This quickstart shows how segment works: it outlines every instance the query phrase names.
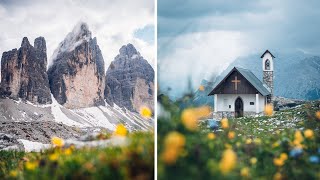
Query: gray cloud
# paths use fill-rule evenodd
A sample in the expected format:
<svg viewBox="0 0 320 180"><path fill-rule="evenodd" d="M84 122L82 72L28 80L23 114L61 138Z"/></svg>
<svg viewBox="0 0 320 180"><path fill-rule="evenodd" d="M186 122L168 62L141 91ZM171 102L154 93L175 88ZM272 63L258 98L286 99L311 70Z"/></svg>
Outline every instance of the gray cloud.
<svg viewBox="0 0 320 180"><path fill-rule="evenodd" d="M220 1L216 0L200 1L177 1L161 0L158 6L158 54L159 78L160 86L164 90L169 86L177 91L174 95L178 95L186 89L187 84L180 81L187 81L188 76L192 78L195 88L202 79L219 72L233 60L238 57L262 52L266 49L279 52L289 52L300 51L312 54L319 54L320 50L320 43L319 45L320 34L318 31L320 27L320 11L317 10L320 6L320 1L313 0L309 1L287 0L279 1L275 0L265 1ZM184 71L178 70L182 64L191 64ZM166 73L169 69L173 70L171 76ZM221 54L222 50L226 55ZM222 36L225 40L221 41ZM215 58L218 54L219 58Z"/></svg>

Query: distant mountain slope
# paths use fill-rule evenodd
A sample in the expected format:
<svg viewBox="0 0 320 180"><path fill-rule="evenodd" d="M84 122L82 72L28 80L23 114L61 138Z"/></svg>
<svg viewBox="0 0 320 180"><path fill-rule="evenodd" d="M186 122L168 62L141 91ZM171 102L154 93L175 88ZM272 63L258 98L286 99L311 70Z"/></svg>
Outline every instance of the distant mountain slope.
<svg viewBox="0 0 320 180"><path fill-rule="evenodd" d="M274 90L275 96L277 96L295 99L310 100L315 100L320 99L320 85L319 81L320 73L320 56L311 56L300 53L278 53L273 53L276 57L274 60L275 65L274 66L275 69L274 74ZM218 83L234 66L245 68L250 70L262 81L262 62L259 54L255 54L246 57L242 57L237 59L233 62L218 76L214 82L210 83L205 83L205 90L213 88L216 83ZM205 101L211 97L207 97L203 92L196 91L195 96L194 103L199 104L199 99L204 99L200 102L203 104L207 104Z"/></svg>
<svg viewBox="0 0 320 180"><path fill-rule="evenodd" d="M8 99L0 99L0 114L2 115L0 118L0 122L42 122L51 121L63 124L67 126L71 126L76 127L83 129L92 128L103 128L109 130L110 132L114 131L117 124L123 123L129 131L142 130L150 130L153 126L153 119L144 119L138 114L117 106L112 107L108 105L91 107L86 108L68 109L61 105L52 96L53 103L45 105L36 105L29 102L25 102Z"/></svg>

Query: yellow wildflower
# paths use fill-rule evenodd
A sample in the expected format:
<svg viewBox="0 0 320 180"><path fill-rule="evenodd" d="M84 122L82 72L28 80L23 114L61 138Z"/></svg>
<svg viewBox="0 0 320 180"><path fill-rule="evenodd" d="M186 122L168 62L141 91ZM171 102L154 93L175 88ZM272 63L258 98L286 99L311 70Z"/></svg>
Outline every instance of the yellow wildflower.
<svg viewBox="0 0 320 180"><path fill-rule="evenodd" d="M36 162L27 161L25 164L25 168L28 170L32 171L36 169L38 165L38 163Z"/></svg>
<svg viewBox="0 0 320 180"><path fill-rule="evenodd" d="M279 166L279 167L284 165L284 161L286 161L280 158L275 158L274 157L273 162L275 166Z"/></svg>
<svg viewBox="0 0 320 180"><path fill-rule="evenodd" d="M297 130L297 132L296 130L294 136L294 140L293 144L297 146L301 145L301 144L304 139L302 135L301 131Z"/></svg>
<svg viewBox="0 0 320 180"><path fill-rule="evenodd" d="M253 165L257 163L257 158L256 157L252 157L251 159L250 157L250 163Z"/></svg>
<svg viewBox="0 0 320 180"><path fill-rule="evenodd" d="M281 180L282 178L282 177L281 173L278 172L274 175L273 180Z"/></svg>
<svg viewBox="0 0 320 180"><path fill-rule="evenodd" d="M212 133L208 133L207 137L210 141L211 140L215 139L215 134L211 132Z"/></svg>
<svg viewBox="0 0 320 180"><path fill-rule="evenodd" d="M315 114L316 117L319 121L320 119L320 111L317 111Z"/></svg>
<svg viewBox="0 0 320 180"><path fill-rule="evenodd" d="M228 119L227 118L223 118L221 121L221 127L224 129L230 128L229 127Z"/></svg>
<svg viewBox="0 0 320 180"><path fill-rule="evenodd" d="M49 160L52 161L57 161L59 156L57 153L52 153L54 154L49 155Z"/></svg>
<svg viewBox="0 0 320 180"><path fill-rule="evenodd" d="M150 118L152 116L152 112L151 109L145 106L144 106L140 108L140 115L145 118Z"/></svg>
<svg viewBox="0 0 320 180"><path fill-rule="evenodd" d="M255 138L254 140L255 144L260 145L262 141L261 140L260 138Z"/></svg>
<svg viewBox="0 0 320 180"><path fill-rule="evenodd" d="M272 148L278 147L280 144L278 141L276 143L275 141L272 145Z"/></svg>
<svg viewBox="0 0 320 180"><path fill-rule="evenodd" d="M241 169L240 173L242 177L248 177L249 175L249 168L247 167L245 167Z"/></svg>
<svg viewBox="0 0 320 180"><path fill-rule="evenodd" d="M64 150L64 154L67 155L71 155L72 153L72 152L71 148L68 148Z"/></svg>
<svg viewBox="0 0 320 180"><path fill-rule="evenodd" d="M231 149L227 149L223 152L221 162L220 160L219 165L220 171L224 174L226 174L232 170L233 170L236 164L237 158L236 153Z"/></svg>
<svg viewBox="0 0 320 180"><path fill-rule="evenodd" d="M205 87L202 85L199 86L199 91L204 91Z"/></svg>
<svg viewBox="0 0 320 180"><path fill-rule="evenodd" d="M126 136L127 135L127 131L126 127L122 124L118 124L116 127L116 129L114 133L115 135L120 136Z"/></svg>
<svg viewBox="0 0 320 180"><path fill-rule="evenodd" d="M314 132L310 129L308 129L304 131L304 136L308 139L313 139L314 135Z"/></svg>
<svg viewBox="0 0 320 180"><path fill-rule="evenodd" d="M177 132L173 131L175 132L170 132L165 138L164 142L165 146L164 152L163 152L161 157L164 162L168 164L172 164L175 163L179 155L183 152L183 148L185 144L185 137L181 134Z"/></svg>
<svg viewBox="0 0 320 180"><path fill-rule="evenodd" d="M210 108L207 106L202 106L204 107L194 108L190 108L186 109L182 112L181 119L181 120L184 125L188 130L193 131L197 129L198 121L200 118L207 117L210 113Z"/></svg>
<svg viewBox="0 0 320 180"><path fill-rule="evenodd" d="M185 138L181 133L177 132L173 131L175 132L171 132L166 136L164 141L166 149L168 147L183 147L185 144Z"/></svg>
<svg viewBox="0 0 320 180"><path fill-rule="evenodd" d="M176 161L179 155L179 153L176 149L172 148L166 148L162 154L161 158L162 158L163 161L167 164L174 164Z"/></svg>
<svg viewBox="0 0 320 180"><path fill-rule="evenodd" d="M64 140L58 137L54 137L51 139L51 143L57 147L62 147L64 144Z"/></svg>
<svg viewBox="0 0 320 180"><path fill-rule="evenodd" d="M273 108L272 104L268 104L265 106L264 113L265 111L265 115L270 116L273 114Z"/></svg>
<svg viewBox="0 0 320 180"><path fill-rule="evenodd" d="M281 153L280 155L280 159L285 161L286 160L288 159L288 155L285 153Z"/></svg>
<svg viewBox="0 0 320 180"><path fill-rule="evenodd" d="M230 131L228 134L228 138L230 139L234 139L235 135L235 132L234 131Z"/></svg>
<svg viewBox="0 0 320 180"><path fill-rule="evenodd" d="M16 170L12 170L9 172L9 176L12 177L17 177L18 173L18 171Z"/></svg>

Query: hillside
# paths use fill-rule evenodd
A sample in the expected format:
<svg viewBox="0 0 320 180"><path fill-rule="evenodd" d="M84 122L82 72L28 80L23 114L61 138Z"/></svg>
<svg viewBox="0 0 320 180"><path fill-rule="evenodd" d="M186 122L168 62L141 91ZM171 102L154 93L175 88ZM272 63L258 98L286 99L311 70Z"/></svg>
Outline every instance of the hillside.
<svg viewBox="0 0 320 180"><path fill-rule="evenodd" d="M209 178L224 179L319 179L319 169L320 157L319 146L320 138L319 134L320 128L320 101L314 101L306 102L295 107L274 112L271 116L246 117L234 119L226 119L215 122L218 128L212 128L209 112L204 107L179 109L179 102L162 101L161 106L162 110L158 120L158 152L159 156L158 169L159 174L158 179L168 179L172 178L181 179L192 177L198 179ZM175 146L168 147L170 144Z"/></svg>

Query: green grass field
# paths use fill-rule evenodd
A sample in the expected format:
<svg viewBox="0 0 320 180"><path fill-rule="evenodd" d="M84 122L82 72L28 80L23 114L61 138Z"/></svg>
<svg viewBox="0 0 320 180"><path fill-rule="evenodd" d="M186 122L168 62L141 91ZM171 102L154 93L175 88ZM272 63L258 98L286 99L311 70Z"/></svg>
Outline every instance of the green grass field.
<svg viewBox="0 0 320 180"><path fill-rule="evenodd" d="M71 147L67 148L53 148L40 153L29 153L9 151L0 151L0 179L83 179L154 179L154 136L152 132L135 132L129 134L125 137L128 140L129 144L125 146L98 148L88 148L76 149ZM108 138L111 136L109 135L103 135L99 137Z"/></svg>
<svg viewBox="0 0 320 180"><path fill-rule="evenodd" d="M176 103L172 102L163 96L161 101L163 112L158 118L158 178L161 179L320 179L320 134L319 136L320 120L316 116L316 112L319 111L320 103L319 101L307 103L291 109L274 112L272 116L246 117L228 120L228 128L221 128L214 132L208 128L206 119L199 121L197 130L190 130L182 120L182 114L185 110L180 108L181 102Z"/></svg>

